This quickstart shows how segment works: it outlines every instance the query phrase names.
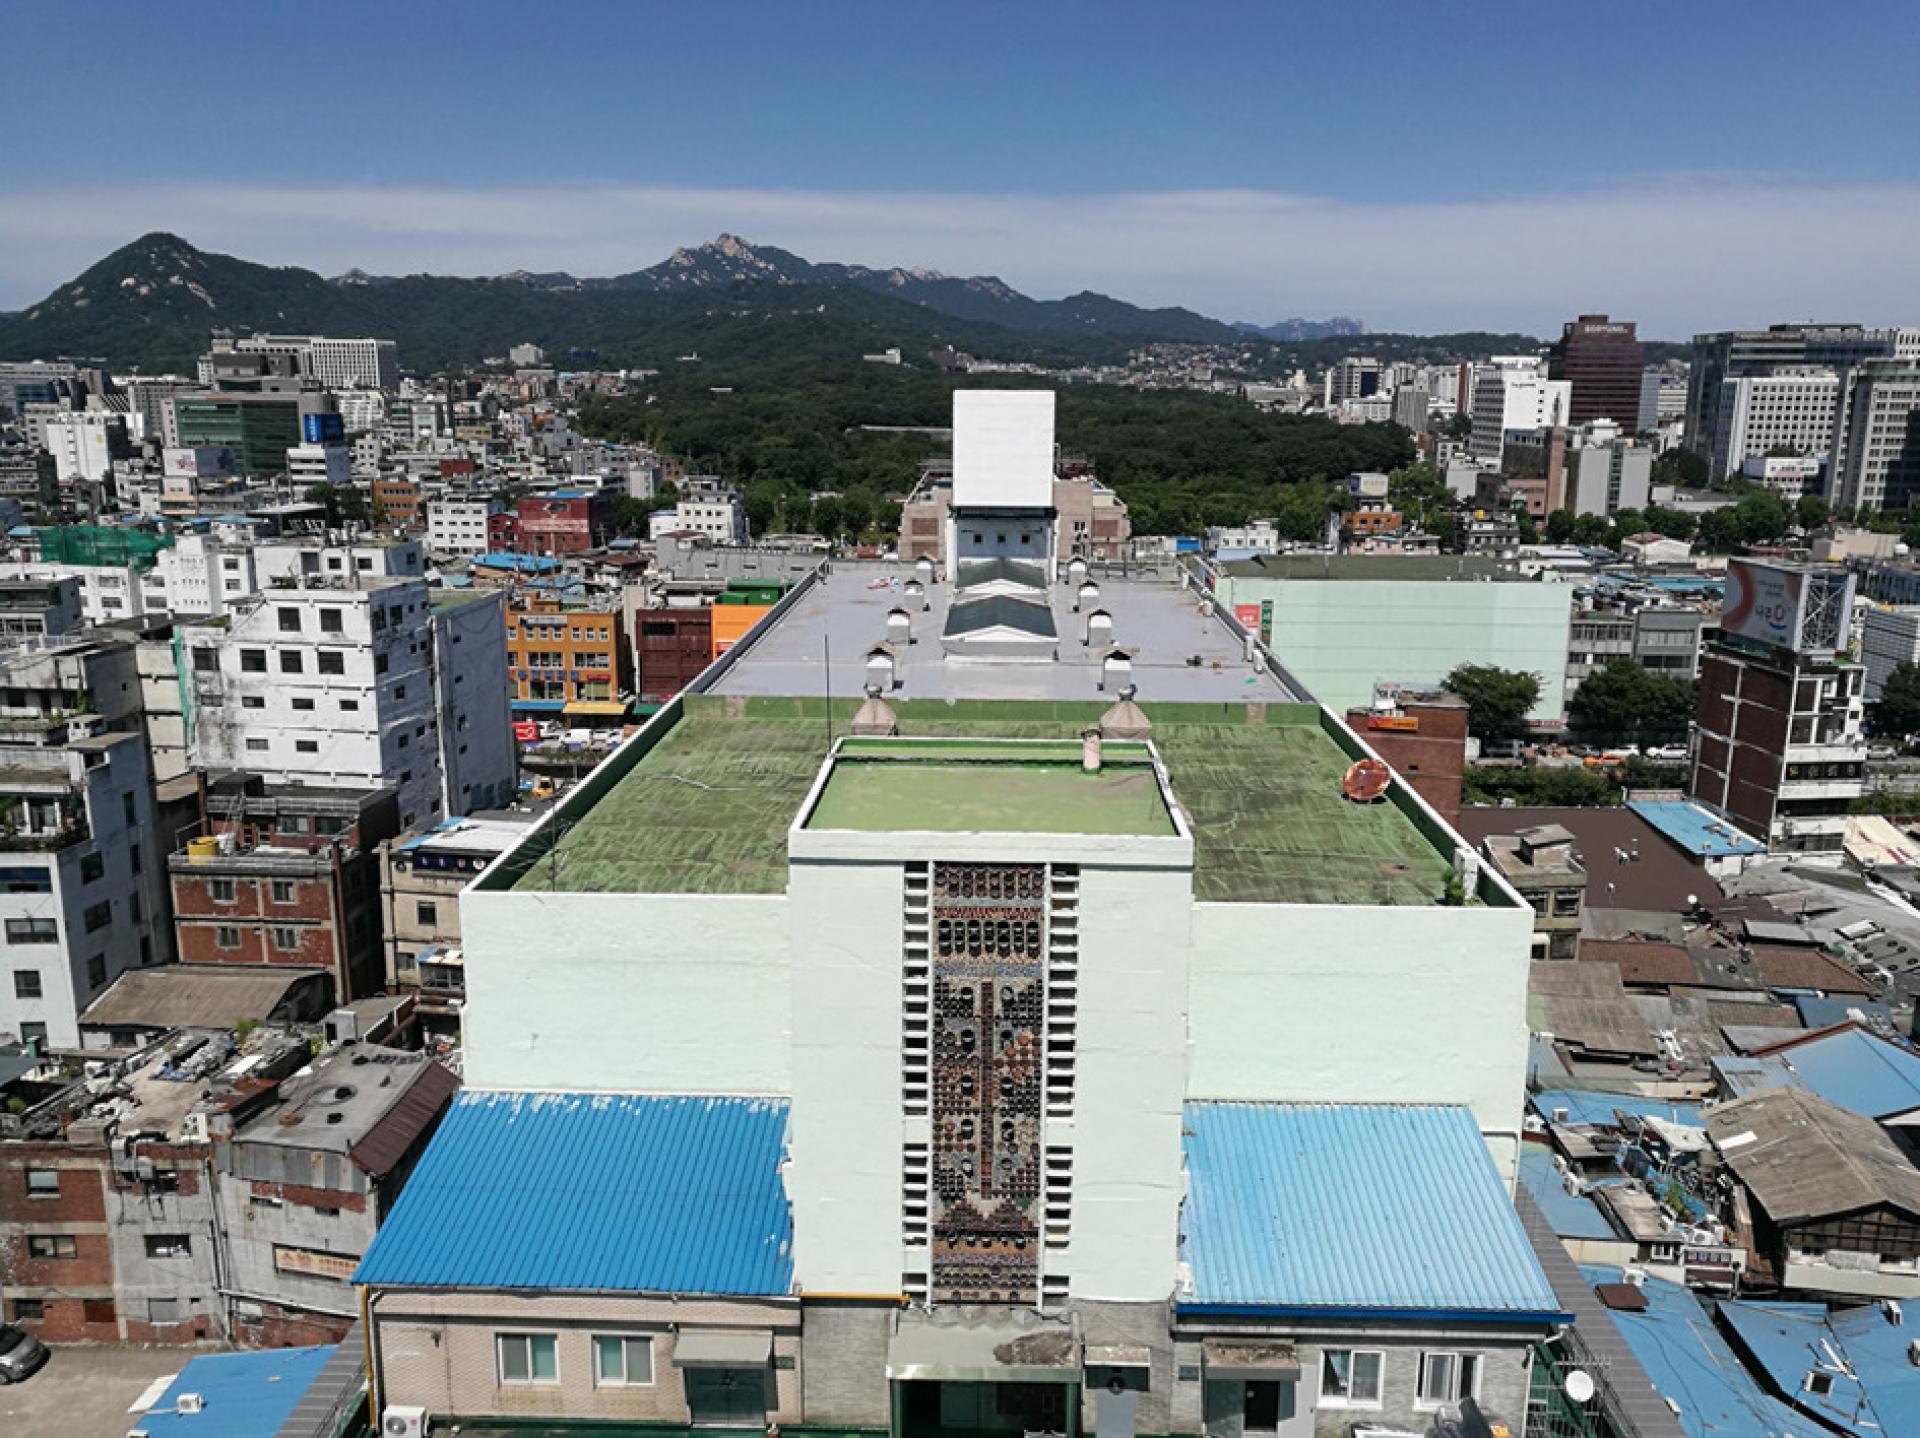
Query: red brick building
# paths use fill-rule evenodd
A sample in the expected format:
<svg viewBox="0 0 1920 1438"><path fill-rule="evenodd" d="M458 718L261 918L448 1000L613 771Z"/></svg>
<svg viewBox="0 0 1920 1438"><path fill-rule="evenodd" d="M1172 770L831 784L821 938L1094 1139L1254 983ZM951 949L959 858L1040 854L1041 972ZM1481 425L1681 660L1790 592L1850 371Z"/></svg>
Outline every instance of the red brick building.
<svg viewBox="0 0 1920 1438"><path fill-rule="evenodd" d="M515 509L517 540L515 547L519 552L552 555L571 554L602 547L613 537L613 504L611 495L600 491L560 490L521 499Z"/></svg>
<svg viewBox="0 0 1920 1438"><path fill-rule="evenodd" d="M662 703L678 693L712 661L712 631L710 611L706 607L649 609L637 610L634 615L635 688L640 703Z"/></svg>
<svg viewBox="0 0 1920 1438"><path fill-rule="evenodd" d="M254 780L222 783L209 797L207 834L168 859L178 955L183 963L237 966L271 965L323 969L332 975L337 1003L377 993L385 984L380 930L377 846L400 831L397 796L391 789L370 792L291 787L271 791Z"/></svg>
<svg viewBox="0 0 1920 1438"><path fill-rule="evenodd" d="M405 527L424 526L426 516L425 501L421 486L410 480L395 478L375 478L370 485L370 506L379 512L384 523Z"/></svg>
<svg viewBox="0 0 1920 1438"><path fill-rule="evenodd" d="M1457 820L1461 809L1468 712L1465 702L1452 695L1441 693L1401 694L1393 708L1353 708L1346 715L1347 726L1356 732L1450 824Z"/></svg>

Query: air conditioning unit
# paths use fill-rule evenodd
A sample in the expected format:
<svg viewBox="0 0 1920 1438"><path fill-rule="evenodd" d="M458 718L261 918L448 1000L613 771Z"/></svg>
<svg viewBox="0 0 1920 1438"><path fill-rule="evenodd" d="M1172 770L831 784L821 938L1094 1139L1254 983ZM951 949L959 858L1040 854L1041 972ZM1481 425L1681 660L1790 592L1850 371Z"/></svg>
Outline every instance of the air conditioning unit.
<svg viewBox="0 0 1920 1438"><path fill-rule="evenodd" d="M175 1404L175 1409L178 1414L187 1415L199 1414L203 1411L205 1404L204 1395L189 1392L178 1395Z"/></svg>
<svg viewBox="0 0 1920 1438"><path fill-rule="evenodd" d="M1622 1273L1623 1280L1628 1284L1637 1288L1644 1288L1648 1275L1645 1269L1633 1267L1625 1267Z"/></svg>
<svg viewBox="0 0 1920 1438"><path fill-rule="evenodd" d="M424 1406L389 1404L383 1411L380 1431L384 1438L424 1438L428 1431L427 1421L428 1411Z"/></svg>

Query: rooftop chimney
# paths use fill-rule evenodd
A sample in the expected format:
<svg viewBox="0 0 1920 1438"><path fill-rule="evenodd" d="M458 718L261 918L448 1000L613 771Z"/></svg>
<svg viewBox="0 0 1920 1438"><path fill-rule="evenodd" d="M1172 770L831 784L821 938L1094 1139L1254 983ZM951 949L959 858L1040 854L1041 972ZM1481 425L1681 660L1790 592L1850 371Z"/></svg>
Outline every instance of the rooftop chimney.
<svg viewBox="0 0 1920 1438"><path fill-rule="evenodd" d="M878 684L868 684L865 689L866 699L852 721L851 732L855 737L892 737L898 734L897 714L881 696L882 690Z"/></svg>
<svg viewBox="0 0 1920 1438"><path fill-rule="evenodd" d="M1097 732L1105 739L1126 740L1143 740L1151 737L1152 723L1135 702L1137 687L1128 683L1119 692L1118 699L1101 715Z"/></svg>
<svg viewBox="0 0 1920 1438"><path fill-rule="evenodd" d="M1101 769L1102 762L1101 751L1102 741L1100 728L1092 728L1083 732L1082 767L1084 772L1095 773Z"/></svg>

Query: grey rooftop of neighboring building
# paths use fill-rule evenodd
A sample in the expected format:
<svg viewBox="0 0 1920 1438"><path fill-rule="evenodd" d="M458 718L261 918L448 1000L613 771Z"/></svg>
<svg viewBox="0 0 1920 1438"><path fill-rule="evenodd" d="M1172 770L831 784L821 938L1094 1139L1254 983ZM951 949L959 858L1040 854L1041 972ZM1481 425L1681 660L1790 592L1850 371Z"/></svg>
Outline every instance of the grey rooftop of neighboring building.
<svg viewBox="0 0 1920 1438"><path fill-rule="evenodd" d="M1300 554L1296 555L1256 555L1227 562L1220 567L1232 577L1301 580L1362 580L1385 581L1487 580L1541 582L1521 575L1514 567L1487 556L1449 555L1364 555Z"/></svg>
<svg viewBox="0 0 1920 1438"><path fill-rule="evenodd" d="M876 566L841 565L743 644L738 660L707 691L722 696L818 696L859 697L866 682L865 655L875 644L887 640L887 613L898 606L914 610L901 587L916 574L911 564ZM1194 593L1168 581L1096 576L1100 595L1090 604L1113 616L1111 643L1133 651L1131 678L1142 702L1296 703L1308 696L1288 688L1268 667L1248 665L1242 639ZM1047 590L1059 636L1058 659L1052 662L983 662L947 658L940 644L953 595L950 583L928 585L925 611L913 611L912 641L898 661L896 699L1103 700L1101 649L1084 644L1085 613L1073 613L1073 589L1059 582Z"/></svg>
<svg viewBox="0 0 1920 1438"><path fill-rule="evenodd" d="M266 1143L339 1152L357 1151L385 1129L416 1130L436 1114L459 1084L452 1074L426 1055L369 1044L350 1044L332 1051L280 1084L278 1105L262 1112L233 1135L236 1142Z"/></svg>

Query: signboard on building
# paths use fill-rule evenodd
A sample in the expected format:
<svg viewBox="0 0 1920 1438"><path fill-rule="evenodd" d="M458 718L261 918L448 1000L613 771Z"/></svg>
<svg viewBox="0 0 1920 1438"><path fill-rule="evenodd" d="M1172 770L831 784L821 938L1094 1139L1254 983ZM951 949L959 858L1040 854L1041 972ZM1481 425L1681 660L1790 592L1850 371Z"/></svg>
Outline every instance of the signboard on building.
<svg viewBox="0 0 1920 1438"><path fill-rule="evenodd" d="M1805 655L1830 658L1846 648L1848 643L1855 575L1841 569L1803 568L1744 559L1729 560L1721 627L1727 634Z"/></svg>
<svg viewBox="0 0 1920 1438"><path fill-rule="evenodd" d="M1272 600L1262 600L1260 606L1259 636L1262 643L1270 647L1272 643L1274 606Z"/></svg>
<svg viewBox="0 0 1920 1438"><path fill-rule="evenodd" d="M350 1283L360 1261L358 1257L334 1254L279 1245L275 1245L273 1250L274 1266L277 1271L306 1274Z"/></svg>
<svg viewBox="0 0 1920 1438"><path fill-rule="evenodd" d="M1373 714L1368 716L1367 729L1400 732L1417 732L1419 728L1418 716Z"/></svg>
<svg viewBox="0 0 1920 1438"><path fill-rule="evenodd" d="M1261 606L1257 604L1239 604L1234 606L1235 620L1249 633L1256 631L1260 627L1261 617Z"/></svg>
<svg viewBox="0 0 1920 1438"><path fill-rule="evenodd" d="M229 446L207 445L191 447L168 447L163 450L163 476L169 478L200 478L232 475L235 471L235 456Z"/></svg>

